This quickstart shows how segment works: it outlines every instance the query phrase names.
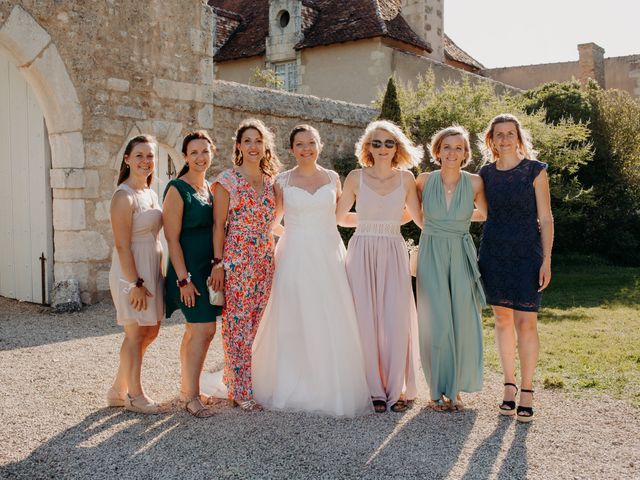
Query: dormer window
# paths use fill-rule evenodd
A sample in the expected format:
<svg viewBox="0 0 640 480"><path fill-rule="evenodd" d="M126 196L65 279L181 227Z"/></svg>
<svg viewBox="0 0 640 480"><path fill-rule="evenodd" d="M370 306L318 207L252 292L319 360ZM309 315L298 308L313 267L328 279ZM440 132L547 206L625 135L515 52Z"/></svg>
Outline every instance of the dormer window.
<svg viewBox="0 0 640 480"><path fill-rule="evenodd" d="M273 65L275 73L282 82L282 86L281 88L289 92L295 92L297 88L297 72L297 66L296 62L286 62L284 63L280 63Z"/></svg>
<svg viewBox="0 0 640 480"><path fill-rule="evenodd" d="M286 28L290 21L290 15L288 11L286 10L282 10L278 13L277 18L279 26L283 29Z"/></svg>

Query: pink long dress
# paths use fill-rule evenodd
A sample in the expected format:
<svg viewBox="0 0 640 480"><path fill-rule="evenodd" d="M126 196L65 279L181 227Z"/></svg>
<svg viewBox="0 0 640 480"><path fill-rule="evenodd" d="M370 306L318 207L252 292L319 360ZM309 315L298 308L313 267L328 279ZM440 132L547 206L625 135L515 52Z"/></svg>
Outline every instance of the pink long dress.
<svg viewBox="0 0 640 480"><path fill-rule="evenodd" d="M380 195L368 186L361 170L356 208L358 220L356 231L349 243L346 260L347 273L354 300L365 362L366 376L372 400L385 400L390 408L402 395L405 400L413 400L417 395L416 374L418 364L417 315L412 291L407 247L400 233L401 221L405 204L405 193L402 174L396 189L385 195Z"/></svg>

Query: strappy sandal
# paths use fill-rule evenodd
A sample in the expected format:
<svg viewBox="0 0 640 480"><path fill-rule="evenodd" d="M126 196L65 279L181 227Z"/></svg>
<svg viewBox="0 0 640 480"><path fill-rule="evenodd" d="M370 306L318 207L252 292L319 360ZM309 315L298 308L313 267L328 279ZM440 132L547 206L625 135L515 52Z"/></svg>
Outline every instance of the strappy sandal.
<svg viewBox="0 0 640 480"><path fill-rule="evenodd" d="M185 402L184 403L185 410L195 417L198 418L208 418L214 416L215 412L205 405L202 402L199 395L198 395Z"/></svg>
<svg viewBox="0 0 640 480"><path fill-rule="evenodd" d="M513 416L516 412L516 404L515 400L509 401L503 399L502 403L499 406L499 414L507 416ZM506 386L510 386L514 387L516 391L515 394L516 396L518 392L518 387L512 383L507 382L502 385Z"/></svg>
<svg viewBox="0 0 640 480"><path fill-rule="evenodd" d="M127 393L127 394L124 400L124 408L129 411L145 414L158 414L163 412L160 405L147 399L144 394L134 397Z"/></svg>
<svg viewBox="0 0 640 480"><path fill-rule="evenodd" d="M397 402L393 404L390 408L391 411L397 413L402 413L408 410L409 406L405 400L398 400Z"/></svg>
<svg viewBox="0 0 640 480"><path fill-rule="evenodd" d="M450 411L455 412L460 412L464 411L464 406L463 401L462 403L459 393L456 398L456 400L450 402L449 409Z"/></svg>
<svg viewBox="0 0 640 480"><path fill-rule="evenodd" d="M115 388L111 387L107 392L106 397L107 407L125 407L125 400L123 396Z"/></svg>
<svg viewBox="0 0 640 480"><path fill-rule="evenodd" d="M517 408L516 420L523 423L530 423L533 419L534 412L532 407L527 407L520 405ZM534 390L531 390L522 388L520 393L531 393L533 397Z"/></svg>
<svg viewBox="0 0 640 480"><path fill-rule="evenodd" d="M448 410L451 402L443 397L442 397L436 400L431 400L429 407L433 409L434 411L439 412L444 412Z"/></svg>
<svg viewBox="0 0 640 480"><path fill-rule="evenodd" d="M246 412L260 412L265 409L258 403L252 399L250 400L240 401L234 400L235 406Z"/></svg>
<svg viewBox="0 0 640 480"><path fill-rule="evenodd" d="M374 409L375 413L385 413L387 410L387 405L385 401L383 400L373 400L372 402Z"/></svg>

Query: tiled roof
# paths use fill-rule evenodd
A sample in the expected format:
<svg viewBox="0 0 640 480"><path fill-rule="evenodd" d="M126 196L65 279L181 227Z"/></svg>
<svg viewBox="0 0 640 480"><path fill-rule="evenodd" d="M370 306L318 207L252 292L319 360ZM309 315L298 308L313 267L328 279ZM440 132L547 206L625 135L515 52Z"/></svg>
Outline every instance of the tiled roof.
<svg viewBox="0 0 640 480"><path fill-rule="evenodd" d="M398 14L401 8L401 0L303 0L304 5L315 9L318 13L316 21L304 32L304 37L294 48L299 49L376 37L387 37L413 46L430 53L432 50L429 44L414 33L402 16ZM212 7L234 12L242 17L241 24L215 56L215 61L221 61L265 54L265 39L268 35L269 0L208 0Z"/></svg>
<svg viewBox="0 0 640 480"><path fill-rule="evenodd" d="M240 25L223 46L219 49L214 58L217 61L228 60L265 54L266 47L264 39L268 36L269 6L268 0L209 0L208 4L216 10L221 9L227 12L232 12L241 17Z"/></svg>
<svg viewBox="0 0 640 480"><path fill-rule="evenodd" d="M447 59L459 62L470 66L475 69L484 69L485 67L459 47L445 34L444 37L444 52Z"/></svg>

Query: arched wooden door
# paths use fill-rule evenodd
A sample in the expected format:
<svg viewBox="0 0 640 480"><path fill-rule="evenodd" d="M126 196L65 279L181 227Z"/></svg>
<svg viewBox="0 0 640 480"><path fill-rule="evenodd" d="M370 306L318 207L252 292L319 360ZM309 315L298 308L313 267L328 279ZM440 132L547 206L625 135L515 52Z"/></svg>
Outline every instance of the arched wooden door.
<svg viewBox="0 0 640 480"><path fill-rule="evenodd" d="M41 271L41 258L44 258L44 299L47 303L53 278L53 239L51 190L49 180L49 170L51 166L51 157L43 113L33 92L16 67L0 53L0 296L41 303L43 285Z"/></svg>

